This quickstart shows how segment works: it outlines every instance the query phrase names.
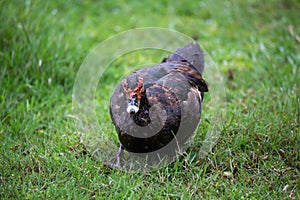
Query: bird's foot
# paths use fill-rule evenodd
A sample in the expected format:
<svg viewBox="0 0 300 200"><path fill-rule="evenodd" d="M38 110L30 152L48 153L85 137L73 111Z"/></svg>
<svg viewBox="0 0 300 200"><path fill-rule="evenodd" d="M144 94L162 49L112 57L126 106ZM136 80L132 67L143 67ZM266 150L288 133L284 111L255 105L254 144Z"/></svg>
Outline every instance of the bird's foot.
<svg viewBox="0 0 300 200"><path fill-rule="evenodd" d="M121 143L117 154L114 160L116 162L112 163L113 165L114 166L118 168L119 168L123 167L121 165L121 159L123 155L123 148Z"/></svg>

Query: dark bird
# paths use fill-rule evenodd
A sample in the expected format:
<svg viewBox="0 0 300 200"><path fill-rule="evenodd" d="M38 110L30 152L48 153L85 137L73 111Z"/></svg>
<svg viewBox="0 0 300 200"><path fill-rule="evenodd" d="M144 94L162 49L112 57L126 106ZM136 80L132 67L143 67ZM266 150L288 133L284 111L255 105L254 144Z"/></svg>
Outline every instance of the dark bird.
<svg viewBox="0 0 300 200"><path fill-rule="evenodd" d="M202 73L204 69L204 54L197 42L193 42L177 49L176 51L156 65L138 70L125 77L117 86L112 95L110 101L110 110L111 118L117 132L120 143L120 149L118 157L118 162L123 150L134 153L148 153L156 151L158 152L172 143L171 148L181 147L190 137L196 129L200 119L201 111L201 105L204 95L208 90L207 84L202 77Z"/></svg>

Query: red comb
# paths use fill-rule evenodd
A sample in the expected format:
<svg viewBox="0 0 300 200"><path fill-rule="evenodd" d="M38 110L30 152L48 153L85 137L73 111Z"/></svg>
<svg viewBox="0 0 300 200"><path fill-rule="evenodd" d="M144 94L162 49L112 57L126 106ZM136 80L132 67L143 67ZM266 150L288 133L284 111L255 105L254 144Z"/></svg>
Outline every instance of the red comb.
<svg viewBox="0 0 300 200"><path fill-rule="evenodd" d="M124 80L123 87L124 91L126 95L126 99L130 98L128 97L132 97L137 96L135 97L139 100L141 99L141 95L143 91L144 93L143 78L139 77L138 80L136 88L132 91L129 87L128 89L128 84L126 79Z"/></svg>

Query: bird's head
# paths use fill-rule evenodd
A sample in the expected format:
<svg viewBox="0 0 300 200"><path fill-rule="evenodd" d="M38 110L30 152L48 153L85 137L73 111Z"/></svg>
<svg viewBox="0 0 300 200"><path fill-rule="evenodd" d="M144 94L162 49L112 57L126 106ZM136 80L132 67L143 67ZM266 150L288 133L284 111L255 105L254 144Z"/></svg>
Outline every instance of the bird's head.
<svg viewBox="0 0 300 200"><path fill-rule="evenodd" d="M128 102L127 111L130 115L134 115L135 114L139 111L139 107L142 93L144 92L143 79L144 78L138 78L137 85L135 89L133 90L129 88L128 89L128 84L126 78L124 81L123 85L124 93L126 94L126 98Z"/></svg>

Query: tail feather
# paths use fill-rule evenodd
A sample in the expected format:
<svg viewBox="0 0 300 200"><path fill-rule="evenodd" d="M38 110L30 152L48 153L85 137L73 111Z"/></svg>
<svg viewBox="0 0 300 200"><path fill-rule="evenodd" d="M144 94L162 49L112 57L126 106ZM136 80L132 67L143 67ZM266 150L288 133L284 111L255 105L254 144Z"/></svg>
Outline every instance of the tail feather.
<svg viewBox="0 0 300 200"><path fill-rule="evenodd" d="M165 62L178 61L182 61L184 60L188 62L192 65L202 74L202 73L204 69L204 54L198 43L194 42L193 42L179 48L167 58L164 60Z"/></svg>

